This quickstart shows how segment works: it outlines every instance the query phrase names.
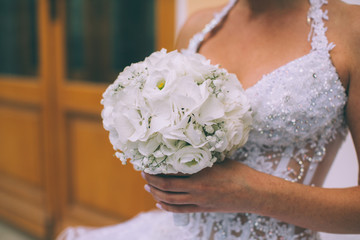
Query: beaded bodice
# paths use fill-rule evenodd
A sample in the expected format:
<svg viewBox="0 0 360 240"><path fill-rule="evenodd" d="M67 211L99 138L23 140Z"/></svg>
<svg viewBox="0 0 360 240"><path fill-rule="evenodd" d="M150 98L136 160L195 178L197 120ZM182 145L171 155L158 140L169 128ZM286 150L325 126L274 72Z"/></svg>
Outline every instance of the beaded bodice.
<svg viewBox="0 0 360 240"><path fill-rule="evenodd" d="M346 129L344 115L344 108L347 98L345 92L335 68L331 61L329 52L335 45L329 44L325 34L326 30L323 19L327 19L327 11L322 11L322 6L328 2L324 0L310 0L310 8L307 19L311 25L312 30L309 35L312 48L311 52L284 65L270 73L265 75L253 86L245 90L253 109L253 128L246 144L231 157L257 170L292 181L310 185L319 162L323 160L326 151L326 147L340 132L345 133ZM316 234L309 230L298 230L295 226L278 221L278 220L253 214L239 214L197 213L192 215L192 220L188 228L197 233L196 239L291 239L317 239ZM235 4L237 0L231 0L227 6L206 26L204 30L193 37L186 52L196 52L200 44L208 33L222 21Z"/></svg>
<svg viewBox="0 0 360 240"><path fill-rule="evenodd" d="M345 127L344 120L344 107L346 100L345 92L334 67L330 60L327 49L314 51L285 65L264 77L253 87L249 88L246 92L251 102L254 114L253 130L250 135L248 143L243 149L239 149L237 158L243 158L246 164L262 171L296 182L310 184L318 163L323 160L326 150L326 144L333 140L339 131L344 132ZM292 160L297 162L298 169L289 166ZM273 154L260 157L265 151ZM309 167L305 169L305 162L311 163ZM261 150L259 153L255 149Z"/></svg>

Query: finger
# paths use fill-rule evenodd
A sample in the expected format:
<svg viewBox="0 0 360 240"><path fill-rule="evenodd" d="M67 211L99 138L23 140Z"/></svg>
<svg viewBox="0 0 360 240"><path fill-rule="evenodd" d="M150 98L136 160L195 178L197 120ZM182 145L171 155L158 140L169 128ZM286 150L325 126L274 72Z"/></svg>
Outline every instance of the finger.
<svg viewBox="0 0 360 240"><path fill-rule="evenodd" d="M170 204L175 204L179 205L186 204L192 204L193 202L189 193L183 193L165 192L155 188L149 185L145 185L144 187L146 191L148 191L153 196L156 201L160 202L164 202Z"/></svg>
<svg viewBox="0 0 360 240"><path fill-rule="evenodd" d="M190 186L187 182L187 178L183 177L173 177L157 175L152 175L144 173L142 173L143 178L148 182L148 184L154 187L163 191L170 192L188 192L189 186Z"/></svg>

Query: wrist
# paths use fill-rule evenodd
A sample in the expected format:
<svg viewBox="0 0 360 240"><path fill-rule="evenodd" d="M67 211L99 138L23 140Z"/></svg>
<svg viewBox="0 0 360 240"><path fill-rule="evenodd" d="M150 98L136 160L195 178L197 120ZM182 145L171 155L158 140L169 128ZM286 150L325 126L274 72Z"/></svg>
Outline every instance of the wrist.
<svg viewBox="0 0 360 240"><path fill-rule="evenodd" d="M282 199L281 195L281 191L286 187L282 185L286 184L284 180L274 176L253 170L253 172L249 178L247 191L248 197L247 209L246 210L247 212L252 213L269 216L274 215L273 211L278 207L275 206L281 204Z"/></svg>

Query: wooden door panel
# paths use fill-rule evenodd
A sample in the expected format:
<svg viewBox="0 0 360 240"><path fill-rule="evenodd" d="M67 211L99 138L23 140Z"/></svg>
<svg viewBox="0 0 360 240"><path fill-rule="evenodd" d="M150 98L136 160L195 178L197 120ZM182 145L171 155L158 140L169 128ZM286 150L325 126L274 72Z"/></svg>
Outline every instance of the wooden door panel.
<svg viewBox="0 0 360 240"><path fill-rule="evenodd" d="M7 174L27 182L35 186L42 186L42 166L43 166L41 153L41 117L39 109L35 108L1 104L0 109L0 168L2 173Z"/></svg>
<svg viewBox="0 0 360 240"><path fill-rule="evenodd" d="M4 89L0 93L0 203L0 218L5 220L40 238L44 238L49 234L53 219L47 207L48 206L46 194L45 173L45 162L44 155L45 149L44 138L44 114L41 102L41 98L40 89L38 81L29 82L18 79L13 81L9 79L6 80L0 79L0 87L4 85Z"/></svg>
<svg viewBox="0 0 360 240"><path fill-rule="evenodd" d="M20 182L16 179L12 179L11 177L1 175L0 178L1 183L0 198L0 215L2 219L15 225L25 231L42 239L46 237L51 232L52 222L44 208L45 203L43 198L44 192L40 189L29 186L25 182ZM8 189L10 185L12 189Z"/></svg>
<svg viewBox="0 0 360 240"><path fill-rule="evenodd" d="M103 107L100 102L102 98L102 93L105 91L106 87L105 85L80 83L73 83L61 86L59 92L59 96L61 111L64 112L70 112L85 113L95 115L99 117Z"/></svg>
<svg viewBox="0 0 360 240"><path fill-rule="evenodd" d="M39 78L28 78L22 77L8 76L0 75L0 102L10 102L19 103L28 106L28 105L39 106L41 103L42 92L38 82Z"/></svg>
<svg viewBox="0 0 360 240"><path fill-rule="evenodd" d="M90 116L83 116L70 116L68 119L68 147L72 181L71 198L71 202L91 207L98 211L102 211L106 214L125 219L129 218L141 211L146 210L154 206L150 197L143 189L144 182L142 181L139 173L134 171L130 165L126 167L122 166L121 162L113 156L114 152L108 138L108 134L102 127L100 118L94 118Z"/></svg>

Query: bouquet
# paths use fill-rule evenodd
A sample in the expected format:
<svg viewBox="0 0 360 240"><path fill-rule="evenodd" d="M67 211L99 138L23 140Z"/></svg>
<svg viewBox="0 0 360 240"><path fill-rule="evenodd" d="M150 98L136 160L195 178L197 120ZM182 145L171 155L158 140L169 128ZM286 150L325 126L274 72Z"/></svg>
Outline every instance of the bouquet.
<svg viewBox="0 0 360 240"><path fill-rule="evenodd" d="M124 163L131 162L136 170L143 171L150 174L173 174L177 173L192 174L223 160L229 154L246 143L252 120L250 106L240 83L234 74L230 74L216 65L211 65L209 60L199 54L184 54L174 51L168 53L164 49L150 55L141 62L132 64L124 69L119 75L115 82L109 86L103 95L102 103L104 107L102 114L104 128L109 131L109 137L117 156Z"/></svg>

